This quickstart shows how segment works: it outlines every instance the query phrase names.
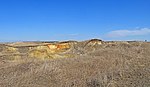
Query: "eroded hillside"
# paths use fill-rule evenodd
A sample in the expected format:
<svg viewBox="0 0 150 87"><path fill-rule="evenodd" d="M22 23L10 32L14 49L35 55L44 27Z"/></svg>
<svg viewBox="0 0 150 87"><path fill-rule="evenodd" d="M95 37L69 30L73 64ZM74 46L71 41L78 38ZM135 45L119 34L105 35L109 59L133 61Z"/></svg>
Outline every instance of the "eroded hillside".
<svg viewBox="0 0 150 87"><path fill-rule="evenodd" d="M37 42L20 42L4 44L0 44L1 48L0 46L0 52L1 52L0 56L7 57L5 58L10 58L12 60L16 60L28 57L29 58L47 59L63 58L67 58L74 57L80 55L81 55L87 51L87 52L96 49L96 46L98 46L102 44L102 41L97 39L93 39L91 40L82 42L72 41L58 42L52 43L54 42L49 43L41 42L35 43Z"/></svg>

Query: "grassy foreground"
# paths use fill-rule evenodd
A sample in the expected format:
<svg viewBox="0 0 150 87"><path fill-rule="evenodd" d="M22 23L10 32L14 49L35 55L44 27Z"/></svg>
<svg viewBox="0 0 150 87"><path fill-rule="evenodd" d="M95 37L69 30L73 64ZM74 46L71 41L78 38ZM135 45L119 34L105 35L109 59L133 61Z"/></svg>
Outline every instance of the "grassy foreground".
<svg viewBox="0 0 150 87"><path fill-rule="evenodd" d="M2 55L2 50L1 50L3 46L1 46L0 53L1 51L0 62L0 87L150 87L150 43L148 42L113 42L113 44L111 43L107 43L99 45L95 44L91 46L91 45L85 46L84 48L82 43L76 44L73 49L72 49L64 54L71 54L75 55L75 56L68 58L45 59L29 58L29 56L24 56L23 58L15 59L16 60L11 59L14 55L10 56L12 55L6 56L8 55Z"/></svg>

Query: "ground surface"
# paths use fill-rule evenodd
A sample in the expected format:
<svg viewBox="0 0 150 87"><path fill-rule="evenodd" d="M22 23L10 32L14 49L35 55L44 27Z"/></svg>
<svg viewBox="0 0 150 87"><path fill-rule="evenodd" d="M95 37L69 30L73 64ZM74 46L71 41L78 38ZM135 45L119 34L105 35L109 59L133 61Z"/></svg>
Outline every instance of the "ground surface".
<svg viewBox="0 0 150 87"><path fill-rule="evenodd" d="M0 87L150 87L150 42L137 42L133 41L127 42L102 42L95 39L95 42L91 41L75 42L75 41L60 43L53 43L29 42L0 44ZM47 48L52 45L53 48ZM53 47L55 46L53 46L57 44L57 48Z"/></svg>

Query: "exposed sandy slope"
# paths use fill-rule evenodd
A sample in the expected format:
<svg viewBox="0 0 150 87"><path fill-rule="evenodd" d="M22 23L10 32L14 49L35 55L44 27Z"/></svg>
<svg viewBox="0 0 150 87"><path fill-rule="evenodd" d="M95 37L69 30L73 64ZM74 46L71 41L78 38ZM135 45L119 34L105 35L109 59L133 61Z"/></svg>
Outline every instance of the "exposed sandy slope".
<svg viewBox="0 0 150 87"><path fill-rule="evenodd" d="M0 44L0 87L150 87L150 42L113 42L104 42L100 40L93 40L85 41L81 42L71 41L65 42L47 43L37 42L23 43Z"/></svg>

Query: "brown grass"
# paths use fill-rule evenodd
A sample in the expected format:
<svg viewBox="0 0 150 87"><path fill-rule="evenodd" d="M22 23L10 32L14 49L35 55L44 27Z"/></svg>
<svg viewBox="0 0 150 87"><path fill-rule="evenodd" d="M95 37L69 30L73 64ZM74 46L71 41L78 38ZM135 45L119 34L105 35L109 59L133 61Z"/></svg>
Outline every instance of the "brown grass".
<svg viewBox="0 0 150 87"><path fill-rule="evenodd" d="M90 47L85 47L80 43L81 44L75 46L76 50L70 51L76 53L81 54L83 55L79 55L74 58L63 58L51 60L48 59L42 60L30 58L25 57L20 60L12 61L9 59L13 56L9 56L10 58L7 58L3 56L0 57L0 87L150 87L150 43L142 42L135 42L123 43L117 42L119 43L111 44L104 44L96 46Z"/></svg>

